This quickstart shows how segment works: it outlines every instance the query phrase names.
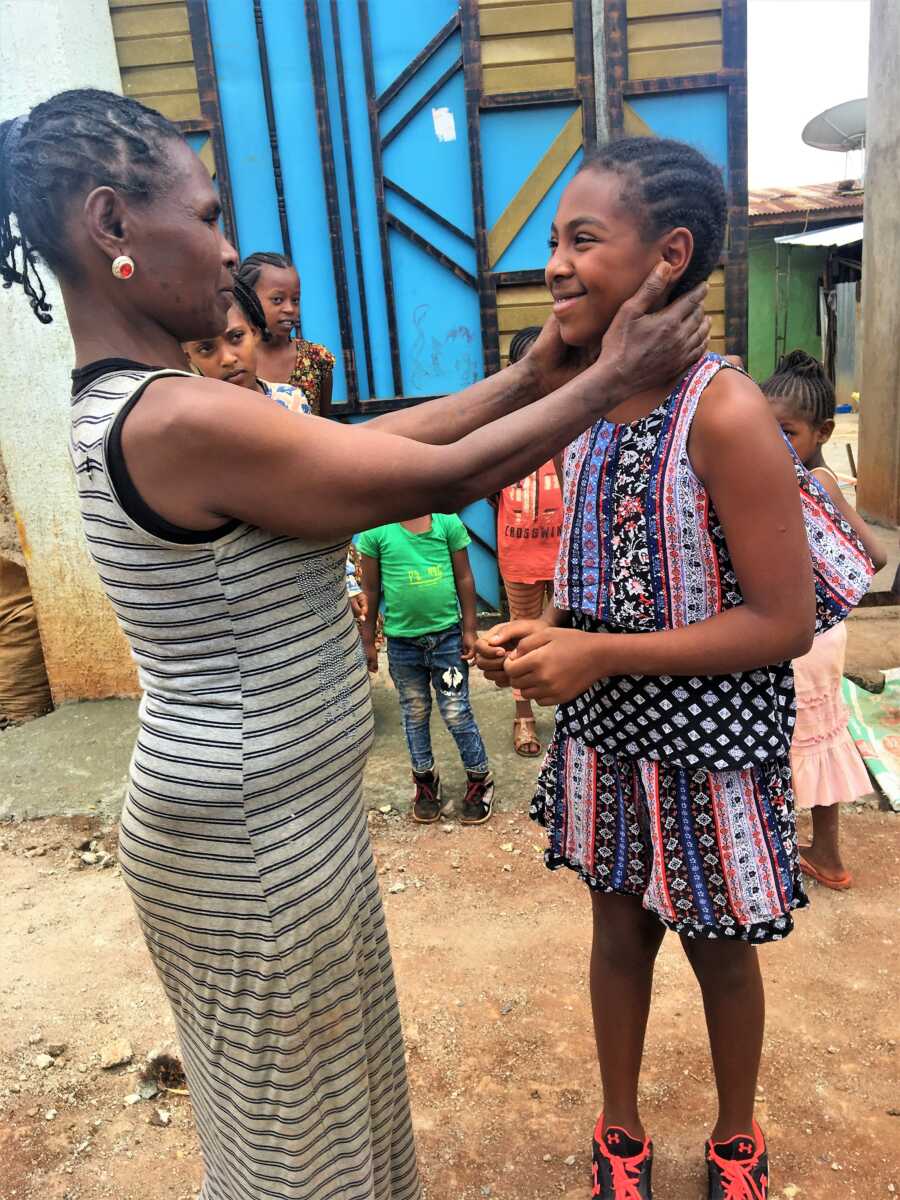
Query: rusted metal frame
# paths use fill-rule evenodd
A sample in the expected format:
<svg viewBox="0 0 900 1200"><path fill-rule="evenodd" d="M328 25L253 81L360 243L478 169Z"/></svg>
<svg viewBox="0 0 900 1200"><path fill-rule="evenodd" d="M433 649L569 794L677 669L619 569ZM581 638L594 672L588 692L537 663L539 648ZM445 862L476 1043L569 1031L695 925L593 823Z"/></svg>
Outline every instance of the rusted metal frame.
<svg viewBox="0 0 900 1200"><path fill-rule="evenodd" d="M450 272L461 281L477 290L478 280L452 259L437 248L429 241L392 213L386 212L386 219L388 226L402 235Z"/></svg>
<svg viewBox="0 0 900 1200"><path fill-rule="evenodd" d="M279 219L284 253L291 260L293 258L284 191L276 120L275 115L261 0L253 0L253 7L264 101Z"/></svg>
<svg viewBox="0 0 900 1200"><path fill-rule="evenodd" d="M356 191L350 130L339 19L338 0L330 0L331 20L338 85L339 103L348 189L355 262L358 284L358 291L367 377L366 391L370 393L374 390L375 381L369 324L367 299Z"/></svg>
<svg viewBox="0 0 900 1200"><path fill-rule="evenodd" d="M505 272L497 272L492 275L496 287L545 283L545 273L543 269L531 269Z"/></svg>
<svg viewBox="0 0 900 1200"><path fill-rule="evenodd" d="M355 411L359 403L359 392L356 368L350 303L345 261L329 104L318 0L304 0L315 100L319 141L340 329L349 407Z"/></svg>
<svg viewBox="0 0 900 1200"><path fill-rule="evenodd" d="M211 129L210 122L202 117L175 121L174 123L183 134L210 133Z"/></svg>
<svg viewBox="0 0 900 1200"><path fill-rule="evenodd" d="M605 0L605 35L607 98L610 128L613 135L622 134L624 126L623 88L627 80L628 63L627 56L627 19L626 0Z"/></svg>
<svg viewBox="0 0 900 1200"><path fill-rule="evenodd" d="M480 107L482 99L482 68L477 0L461 0L460 6L467 127L478 277L478 290L485 375L493 374L500 369L499 337L495 283L490 270L480 131Z"/></svg>
<svg viewBox="0 0 900 1200"><path fill-rule="evenodd" d="M429 400L439 398L430 394L429 396L399 396L391 398L372 400L362 400L357 411L364 416L376 416L412 407Z"/></svg>
<svg viewBox="0 0 900 1200"><path fill-rule="evenodd" d="M370 131L374 189L379 235L393 381L395 396L403 395L403 386L392 267L386 217L382 152L375 84L371 31L367 0L358 0L358 11Z"/></svg>
<svg viewBox="0 0 900 1200"><path fill-rule="evenodd" d="M576 89L568 88L564 89L550 89L482 95L479 107L483 110L532 106L536 104L551 104L574 103L578 101L579 95Z"/></svg>
<svg viewBox="0 0 900 1200"><path fill-rule="evenodd" d="M745 77L744 72L730 68L715 72L685 76L674 76L625 81L622 87L624 97L636 95L705 89L720 87L727 87Z"/></svg>
<svg viewBox="0 0 900 1200"><path fill-rule="evenodd" d="M748 310L748 266L749 244L747 132L747 80L746 76L747 28L746 0L723 0L723 63L735 76L728 85L727 111L729 182L729 240L725 287L725 302L726 352L746 358Z"/></svg>
<svg viewBox="0 0 900 1200"><path fill-rule="evenodd" d="M457 12L442 28L435 36L415 57L375 101L376 108L379 113L387 105L433 56L459 27L460 21Z"/></svg>
<svg viewBox="0 0 900 1200"><path fill-rule="evenodd" d="M475 247L475 239L468 234L395 182L384 176L384 187L398 195L435 222L471 246Z"/></svg>
<svg viewBox="0 0 900 1200"><path fill-rule="evenodd" d="M454 61L386 134L381 139L382 149L386 148L409 124L421 110L425 108L446 83L462 68L463 63L461 56Z"/></svg>
<svg viewBox="0 0 900 1200"><path fill-rule="evenodd" d="M575 47L576 89L582 108L583 134L583 146L587 148L596 144L597 136L597 118L595 101L593 35L591 0L573 0L573 27Z"/></svg>
<svg viewBox="0 0 900 1200"><path fill-rule="evenodd" d="M180 126L184 132L210 132L216 169L216 181L222 208L222 216L226 237L238 249L237 229L235 220L228 157L222 122L220 101L211 39L206 0L187 0L188 20L198 84L198 90L203 122L182 122Z"/></svg>

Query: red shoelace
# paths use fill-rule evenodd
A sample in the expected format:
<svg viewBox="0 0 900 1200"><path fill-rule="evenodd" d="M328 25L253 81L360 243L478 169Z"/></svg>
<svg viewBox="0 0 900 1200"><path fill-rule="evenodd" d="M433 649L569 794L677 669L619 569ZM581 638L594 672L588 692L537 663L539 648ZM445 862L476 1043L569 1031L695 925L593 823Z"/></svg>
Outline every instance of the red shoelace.
<svg viewBox="0 0 900 1200"><path fill-rule="evenodd" d="M643 1200L638 1187L640 1181L641 1167L646 1157L646 1147L636 1155L629 1157L621 1157L607 1153L604 1155L611 1168L615 1200ZM595 1197L600 1195L597 1165L594 1163L594 1188L592 1193Z"/></svg>
<svg viewBox="0 0 900 1200"><path fill-rule="evenodd" d="M768 1192L768 1180L764 1175L760 1184L754 1180L751 1173L759 1158L759 1153L747 1160L730 1160L721 1158L712 1146L710 1158L722 1172L725 1200L767 1200Z"/></svg>

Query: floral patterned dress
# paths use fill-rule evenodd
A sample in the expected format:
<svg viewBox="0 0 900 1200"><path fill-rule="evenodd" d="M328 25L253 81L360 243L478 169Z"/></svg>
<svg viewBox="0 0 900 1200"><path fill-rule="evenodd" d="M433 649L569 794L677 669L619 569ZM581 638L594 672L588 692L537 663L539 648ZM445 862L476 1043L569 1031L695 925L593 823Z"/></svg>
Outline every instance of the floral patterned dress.
<svg viewBox="0 0 900 1200"><path fill-rule="evenodd" d="M603 679L557 711L557 727L539 777L531 815L549 832L548 867L570 866L596 891L637 896L667 927L689 937L730 938L760 942L782 938L793 928L791 910L807 904L797 857L789 756L794 704L791 665L783 663L755 671L699 678L629 676ZM625 634L668 629L700 620L743 602L723 532L705 488L693 472L687 453L688 434L702 392L723 364L710 355L682 379L664 403L646 417L627 425L600 422L570 446L565 463L563 529L556 581L556 606L570 610L575 628Z"/></svg>
<svg viewBox="0 0 900 1200"><path fill-rule="evenodd" d="M320 398L325 383L332 375L336 360L334 355L324 346L298 338L295 343L296 347L296 356L295 365L288 382L293 386L301 389L307 399L313 413L318 415L320 411Z"/></svg>

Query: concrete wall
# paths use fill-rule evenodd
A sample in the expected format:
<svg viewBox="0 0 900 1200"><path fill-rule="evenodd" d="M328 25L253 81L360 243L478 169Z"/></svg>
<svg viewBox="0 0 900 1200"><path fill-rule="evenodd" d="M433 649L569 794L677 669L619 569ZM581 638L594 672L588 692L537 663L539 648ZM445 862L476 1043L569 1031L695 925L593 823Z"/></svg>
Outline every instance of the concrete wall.
<svg viewBox="0 0 900 1200"><path fill-rule="evenodd" d="M48 272L44 273L56 318L51 326L39 325L19 289L0 290L0 324L4 330L5 346L0 361L0 442L36 608L54 701L134 693L136 686L132 663L85 548L67 450L70 379L73 349L59 293ZM107 0L0 0L0 120L18 115L55 92L74 87L90 86L121 91Z"/></svg>
<svg viewBox="0 0 900 1200"><path fill-rule="evenodd" d="M798 231L796 226L751 228L749 254L749 314L748 371L759 383L772 373L776 365L775 342L775 281L776 251L774 237ZM823 269L825 251L820 248L797 246L790 251L790 278L787 329L784 352L801 348L820 360L822 356L821 336L817 331L818 301L818 281ZM780 247L781 265L786 267L788 259L787 247Z"/></svg>
<svg viewBox="0 0 900 1200"><path fill-rule="evenodd" d="M865 192L865 232L863 266L863 370L860 421L858 506L871 519L893 525L900 523L900 285L900 192L900 126L896 117L900 111L900 7L895 0L872 0L867 125L867 166Z"/></svg>

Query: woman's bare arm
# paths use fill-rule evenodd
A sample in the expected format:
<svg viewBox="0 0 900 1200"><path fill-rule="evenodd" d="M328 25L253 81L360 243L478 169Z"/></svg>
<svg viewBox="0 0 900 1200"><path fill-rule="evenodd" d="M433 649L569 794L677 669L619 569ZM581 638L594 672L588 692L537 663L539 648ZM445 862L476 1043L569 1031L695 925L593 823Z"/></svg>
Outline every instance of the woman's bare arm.
<svg viewBox="0 0 900 1200"><path fill-rule="evenodd" d="M666 363L690 363L705 340L703 321L690 305L678 319L675 350L660 345L658 324L645 324L643 311L656 301L652 276L634 299L623 305L606 335L599 360L549 395L470 432L452 443L434 445L387 433L381 428L349 426L294 415L242 389L211 379L166 378L152 383L125 420L122 441L127 466L144 501L168 521L190 529L206 531L230 516L283 534L319 540L340 540L363 528L437 511L455 511L531 472L635 390L665 375Z"/></svg>
<svg viewBox="0 0 900 1200"><path fill-rule="evenodd" d="M455 394L376 418L364 427L432 444L448 444L552 392L584 370L588 363L582 352L563 344L556 320L551 315L529 353L517 363ZM705 350L710 325L701 307L708 288L705 282L660 311L655 311L668 283L668 264L661 263L647 279L636 297L623 307L628 318L628 306L638 300L640 319L628 323L628 338L643 345L643 357L630 365L630 394L634 394L652 382L663 381L659 370L680 356L680 348L689 344L691 350L682 365L686 370ZM617 335L612 326L603 344ZM677 364L668 373L678 372Z"/></svg>

